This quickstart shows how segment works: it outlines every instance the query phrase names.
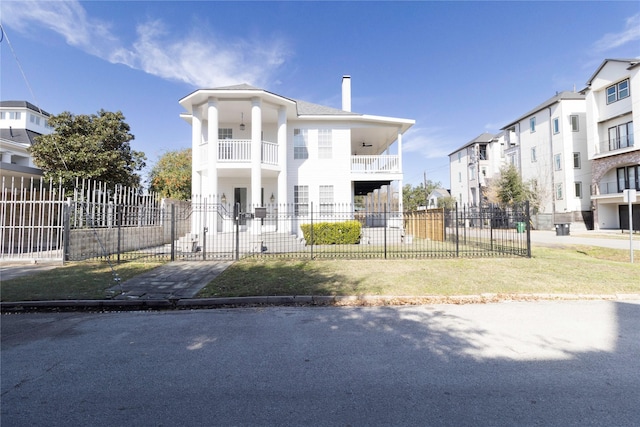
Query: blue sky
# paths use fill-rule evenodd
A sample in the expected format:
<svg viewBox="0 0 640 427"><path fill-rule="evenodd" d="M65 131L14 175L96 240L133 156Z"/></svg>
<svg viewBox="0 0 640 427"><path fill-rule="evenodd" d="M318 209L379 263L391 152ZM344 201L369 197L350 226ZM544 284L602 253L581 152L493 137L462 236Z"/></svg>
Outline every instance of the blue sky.
<svg viewBox="0 0 640 427"><path fill-rule="evenodd" d="M196 89L247 83L284 96L341 108L341 78L346 73L352 76L352 111L360 113L415 119L417 124L404 136L404 181L416 186L424 176L449 187L448 154L484 132L497 133L500 128L561 90L580 90L604 59L640 57L640 3L635 1L577 2L519 2L452 1L430 2L286 2L140 1L34 2L3 0L0 4L0 21L6 33L0 45L0 100L27 100L52 113L92 114L101 109L123 112L134 136L132 148L145 153L151 166L164 152L190 147L190 126L178 117L183 110L177 101Z"/></svg>

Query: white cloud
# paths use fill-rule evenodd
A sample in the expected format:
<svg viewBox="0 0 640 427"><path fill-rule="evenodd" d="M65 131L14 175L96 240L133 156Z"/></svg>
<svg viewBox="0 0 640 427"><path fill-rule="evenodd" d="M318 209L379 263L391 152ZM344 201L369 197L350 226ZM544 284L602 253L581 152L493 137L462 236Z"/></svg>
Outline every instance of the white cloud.
<svg viewBox="0 0 640 427"><path fill-rule="evenodd" d="M446 139L444 130L439 128L426 128L412 127L403 137L403 143L402 148L404 153L416 153L427 159L432 159L446 157L450 152Z"/></svg>
<svg viewBox="0 0 640 427"><path fill-rule="evenodd" d="M595 42L593 46L596 52L600 53L617 48L631 42L640 40L640 13L639 13L626 19L625 28L621 33L610 33L606 34L600 39Z"/></svg>
<svg viewBox="0 0 640 427"><path fill-rule="evenodd" d="M112 63L120 63L164 79L184 82L195 87L214 87L240 83L262 86L269 82L277 68L290 56L286 43L278 39L242 40L223 39L213 34L197 34L193 32L182 37L170 34L161 20L152 20L137 26L137 38L130 46L126 46L112 33L110 24L88 16L84 8L77 2L38 1L29 3L5 1L2 7L3 23L25 34L35 27L41 27L61 35L68 44Z"/></svg>

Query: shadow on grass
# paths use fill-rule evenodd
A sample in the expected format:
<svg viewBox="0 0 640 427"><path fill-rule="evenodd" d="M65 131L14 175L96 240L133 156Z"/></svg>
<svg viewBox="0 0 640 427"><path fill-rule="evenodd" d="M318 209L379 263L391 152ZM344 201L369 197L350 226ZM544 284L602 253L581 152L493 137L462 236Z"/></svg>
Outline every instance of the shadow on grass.
<svg viewBox="0 0 640 427"><path fill-rule="evenodd" d="M361 290L358 282L332 269L330 261L325 261L321 266L315 261L258 261L235 263L199 292L198 297L202 298L213 297L273 296L294 295L358 295Z"/></svg>

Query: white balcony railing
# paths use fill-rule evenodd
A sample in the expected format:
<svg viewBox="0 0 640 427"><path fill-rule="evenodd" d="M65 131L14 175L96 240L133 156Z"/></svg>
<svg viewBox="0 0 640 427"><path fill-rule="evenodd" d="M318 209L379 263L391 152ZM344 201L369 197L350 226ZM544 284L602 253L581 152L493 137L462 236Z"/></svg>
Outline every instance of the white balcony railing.
<svg viewBox="0 0 640 427"><path fill-rule="evenodd" d="M218 141L218 162L225 163L247 163L251 162L251 140L240 140L226 139ZM261 160L263 164L274 165L278 165L278 144L266 141L262 141L261 146ZM200 146L200 154L201 164L206 165L208 157L208 144L204 144Z"/></svg>
<svg viewBox="0 0 640 427"><path fill-rule="evenodd" d="M378 156L370 155L359 155L355 156L351 156L351 173L401 173L400 166L400 160L398 155L382 155Z"/></svg>
<svg viewBox="0 0 640 427"><path fill-rule="evenodd" d="M240 140L227 139L218 141L218 162L251 162L251 140Z"/></svg>

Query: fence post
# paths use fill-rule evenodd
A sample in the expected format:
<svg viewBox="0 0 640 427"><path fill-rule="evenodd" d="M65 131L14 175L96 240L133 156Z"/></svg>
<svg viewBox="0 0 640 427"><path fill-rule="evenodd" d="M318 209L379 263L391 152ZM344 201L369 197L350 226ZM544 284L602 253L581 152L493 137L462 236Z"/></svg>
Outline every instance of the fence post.
<svg viewBox="0 0 640 427"><path fill-rule="evenodd" d="M235 260L238 261L239 259L239 233L240 211L240 204L238 201L235 205L234 210L234 217L236 229L235 232Z"/></svg>
<svg viewBox="0 0 640 427"><path fill-rule="evenodd" d="M206 253L207 241L206 243L208 229L207 228L207 223L208 217L207 219L208 214L207 209L207 200L205 197L204 201L203 210L203 215L202 248L202 259L206 261Z"/></svg>
<svg viewBox="0 0 640 427"><path fill-rule="evenodd" d="M383 212L384 218L384 223L383 221L384 229L384 259L387 259L387 232L388 220L387 207L387 203L386 205L385 203Z"/></svg>
<svg viewBox="0 0 640 427"><path fill-rule="evenodd" d="M71 198L68 198L66 203L63 202L63 225L64 229L63 234L63 264L70 259L70 218L71 202Z"/></svg>
<svg viewBox="0 0 640 427"><path fill-rule="evenodd" d="M170 218L170 228L171 250L171 254L170 259L171 261L175 261L176 244L175 241L176 228L175 217L175 204L171 203Z"/></svg>
<svg viewBox="0 0 640 427"><path fill-rule="evenodd" d="M491 251L492 253L494 249L493 228L494 217L495 213L494 208L495 204L491 204L490 207L489 223L490 233L490 245Z"/></svg>
<svg viewBox="0 0 640 427"><path fill-rule="evenodd" d="M530 219L530 204L528 200L527 200L525 204L525 217L526 221L527 239L527 257L531 259L531 239L530 232L531 234Z"/></svg>
<svg viewBox="0 0 640 427"><path fill-rule="evenodd" d="M313 217L313 202L311 202L310 205L310 219L311 223L310 232L311 245L310 252L311 260L313 260L313 254L314 236Z"/></svg>
<svg viewBox="0 0 640 427"><path fill-rule="evenodd" d="M122 212L121 205L115 205L117 220L117 263L120 263L121 245L122 223Z"/></svg>
<svg viewBox="0 0 640 427"><path fill-rule="evenodd" d="M459 217L458 219L459 213L458 208L458 204L456 201L455 211L455 215L456 233L456 257L459 257Z"/></svg>

